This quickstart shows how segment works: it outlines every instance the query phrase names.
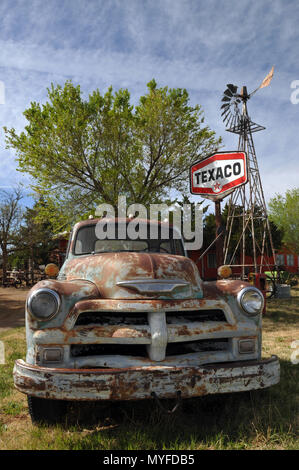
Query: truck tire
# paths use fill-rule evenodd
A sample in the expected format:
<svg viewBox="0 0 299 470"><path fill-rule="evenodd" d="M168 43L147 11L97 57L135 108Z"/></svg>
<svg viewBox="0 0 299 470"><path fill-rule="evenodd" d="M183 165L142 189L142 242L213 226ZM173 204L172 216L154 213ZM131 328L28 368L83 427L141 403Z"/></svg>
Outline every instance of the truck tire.
<svg viewBox="0 0 299 470"><path fill-rule="evenodd" d="M40 423L49 424L55 424L62 421L65 416L67 407L67 401L61 400L56 400L40 398L27 395L28 404L29 412L31 417L32 423L37 424L42 424Z"/></svg>

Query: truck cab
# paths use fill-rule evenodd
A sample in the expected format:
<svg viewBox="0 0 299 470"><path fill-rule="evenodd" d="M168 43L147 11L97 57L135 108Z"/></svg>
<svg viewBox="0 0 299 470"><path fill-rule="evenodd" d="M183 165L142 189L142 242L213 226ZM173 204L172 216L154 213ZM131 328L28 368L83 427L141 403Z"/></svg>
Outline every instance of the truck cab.
<svg viewBox="0 0 299 470"><path fill-rule="evenodd" d="M50 421L56 416L60 416L66 401L112 401L195 397L210 394L240 392L269 387L279 382L279 362L276 356L261 359L263 294L250 284L239 280L222 279L212 282L202 282L195 262L187 257L182 238L175 237L175 229L170 228L168 237L163 237L162 223L143 221L146 236L141 239L121 238L117 229L120 224L128 224L129 220L112 219L108 221L104 218L83 221L75 225L71 235L65 261L56 279L48 279L38 282L29 292L26 303L26 328L27 350L26 360L17 359L14 369L14 381L16 388L27 395L30 413L33 421ZM98 239L104 224L112 229L110 239ZM152 229L157 237L151 237Z"/></svg>

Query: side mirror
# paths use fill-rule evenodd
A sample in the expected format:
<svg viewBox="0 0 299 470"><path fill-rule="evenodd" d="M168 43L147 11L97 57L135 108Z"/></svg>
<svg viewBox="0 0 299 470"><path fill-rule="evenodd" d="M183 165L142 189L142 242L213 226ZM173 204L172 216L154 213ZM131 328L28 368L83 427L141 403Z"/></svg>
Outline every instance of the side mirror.
<svg viewBox="0 0 299 470"><path fill-rule="evenodd" d="M53 263L50 263L46 265L45 270L45 274L48 276L52 278L54 278L58 275L59 271L59 269L57 265Z"/></svg>

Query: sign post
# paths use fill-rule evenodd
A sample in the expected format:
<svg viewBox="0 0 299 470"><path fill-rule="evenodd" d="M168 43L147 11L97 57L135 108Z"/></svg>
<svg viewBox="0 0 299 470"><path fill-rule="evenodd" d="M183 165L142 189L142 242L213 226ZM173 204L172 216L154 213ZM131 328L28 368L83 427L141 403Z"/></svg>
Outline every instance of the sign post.
<svg viewBox="0 0 299 470"><path fill-rule="evenodd" d="M190 169L190 193L199 195L204 198L207 198L215 202L216 244L216 262L218 267L223 264L223 246L224 242L223 238L224 230L222 226L221 207L221 201L238 187L247 183L248 178L247 157L245 152L236 151L230 152L218 152L208 157L193 164Z"/></svg>
<svg viewBox="0 0 299 470"><path fill-rule="evenodd" d="M221 232L223 232L221 212L221 201L217 200L215 202L215 213L216 233L216 237L219 236L216 241L216 261L217 267L221 266L223 263L224 256L223 255L223 250L224 242L223 237Z"/></svg>

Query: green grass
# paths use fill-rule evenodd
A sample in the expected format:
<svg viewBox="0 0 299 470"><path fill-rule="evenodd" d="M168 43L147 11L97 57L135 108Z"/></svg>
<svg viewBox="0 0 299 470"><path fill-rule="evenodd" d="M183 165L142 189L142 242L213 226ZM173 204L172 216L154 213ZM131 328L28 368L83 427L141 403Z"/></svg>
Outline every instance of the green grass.
<svg viewBox="0 0 299 470"><path fill-rule="evenodd" d="M66 424L54 426L42 426L32 425L28 414L26 397L13 388L12 371L14 359L25 356L25 334L23 328L8 330L0 334L0 340L4 341L7 365L0 365L0 449L55 449L144 450L253 449L298 449L298 366L291 363L291 342L299 338L299 289L292 289L294 296L291 301L275 299L269 302L267 313L264 318L263 339L263 353L265 357L275 353L280 357L281 369L281 380L279 384L268 389L244 394L234 394L219 396L209 396L183 401L181 408L173 415L164 415L153 401L109 404L105 405L92 403L70 404ZM164 403L169 407L173 407L174 401L168 400Z"/></svg>
<svg viewBox="0 0 299 470"><path fill-rule="evenodd" d="M0 365L0 400L10 395L13 389L13 382L12 371L15 360L19 358L24 358L26 353L26 348L25 335L24 328L17 328L10 330L6 331L0 334L0 340L4 341L5 351L5 359L6 363L4 365Z"/></svg>

